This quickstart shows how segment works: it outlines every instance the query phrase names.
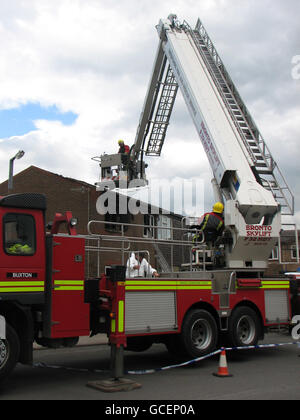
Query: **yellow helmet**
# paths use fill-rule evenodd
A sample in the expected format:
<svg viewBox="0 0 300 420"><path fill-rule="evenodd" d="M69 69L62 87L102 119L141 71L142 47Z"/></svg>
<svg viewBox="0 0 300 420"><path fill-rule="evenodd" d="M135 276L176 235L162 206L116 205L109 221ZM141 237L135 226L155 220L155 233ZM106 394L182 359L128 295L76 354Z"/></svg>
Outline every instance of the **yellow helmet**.
<svg viewBox="0 0 300 420"><path fill-rule="evenodd" d="M220 202L218 202L214 204L213 208L213 212L217 213L221 213L219 214L223 213L224 207L224 205Z"/></svg>
<svg viewBox="0 0 300 420"><path fill-rule="evenodd" d="M119 141L118 139L118 143L119 145L124 143L124 141L120 139Z"/></svg>

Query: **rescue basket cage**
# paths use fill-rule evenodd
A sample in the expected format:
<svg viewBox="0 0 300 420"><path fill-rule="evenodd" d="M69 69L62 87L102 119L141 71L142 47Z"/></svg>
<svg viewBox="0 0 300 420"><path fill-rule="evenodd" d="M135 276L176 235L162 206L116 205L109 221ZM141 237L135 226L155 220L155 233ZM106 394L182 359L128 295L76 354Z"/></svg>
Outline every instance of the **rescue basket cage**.
<svg viewBox="0 0 300 420"><path fill-rule="evenodd" d="M226 228L219 243L222 244L213 249L205 243L205 238L201 231L191 228L191 220L199 219L186 216L181 218L180 227L167 226L168 227L151 224L138 224L107 221L91 220L87 226L88 235L78 235L85 238L86 242L87 268L87 278L100 277L102 260L107 253L113 253L118 264L126 265L131 253L135 253L137 257L142 253L146 254L148 263L159 269L161 274L185 271L206 271L216 268L216 261L220 268L224 268L224 262L220 262L220 256L224 250L223 240L226 235ZM277 247L278 263L287 265L299 263L299 244L296 224L284 224L289 228L295 229L295 240L296 256L287 261L283 256L283 249L282 242L285 236L284 229L279 237ZM91 268L89 262L92 254L96 255L96 264ZM135 234L130 235L126 234L130 227ZM192 240L195 235L200 235L196 243ZM112 229L107 229L108 225Z"/></svg>
<svg viewBox="0 0 300 420"><path fill-rule="evenodd" d="M116 258L120 264L125 265L133 252L138 258L139 254L146 254L148 263L155 266L158 265L160 273L179 271L184 265L186 269L193 270L193 254L195 245L192 239L196 232L201 233L195 229L191 230L186 224L187 218L182 218L180 223L181 227L168 227L146 224L137 224L105 221L91 220L87 225L88 235L85 235L86 241L86 251L88 256L91 253L96 253L97 264L95 273L88 273L88 277L99 277L101 274L101 259L105 253L112 253L117 254ZM204 254L204 267L206 246L202 241L198 243L197 249ZM137 235L126 235L129 228L138 232ZM108 226L113 233L99 233L99 230L103 232ZM154 254L156 261L153 261Z"/></svg>

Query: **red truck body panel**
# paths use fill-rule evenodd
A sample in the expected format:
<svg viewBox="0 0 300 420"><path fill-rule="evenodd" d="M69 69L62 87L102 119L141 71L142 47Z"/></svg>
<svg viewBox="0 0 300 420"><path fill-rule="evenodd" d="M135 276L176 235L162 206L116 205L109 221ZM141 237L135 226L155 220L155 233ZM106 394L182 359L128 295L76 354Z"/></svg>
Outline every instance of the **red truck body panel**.
<svg viewBox="0 0 300 420"><path fill-rule="evenodd" d="M13 298L15 294L24 293L28 294L35 293L44 293L45 281L45 274L46 260L44 226L44 217L42 212L38 210L13 208L7 207L0 207L0 216L1 220L0 227L0 236L1 240L0 253L1 258L0 269L0 294L5 293L8 298ZM3 219L10 217L18 217L24 215L31 218L35 227L35 249L33 255L29 255L13 254L8 252L2 238L5 238Z"/></svg>
<svg viewBox="0 0 300 420"><path fill-rule="evenodd" d="M89 304L84 303L84 288L85 270L84 266L85 244L84 239L80 238L57 236L53 236L53 256L52 269L53 273L52 282L51 334L51 338L86 336L90 335L90 324L89 313L90 309Z"/></svg>

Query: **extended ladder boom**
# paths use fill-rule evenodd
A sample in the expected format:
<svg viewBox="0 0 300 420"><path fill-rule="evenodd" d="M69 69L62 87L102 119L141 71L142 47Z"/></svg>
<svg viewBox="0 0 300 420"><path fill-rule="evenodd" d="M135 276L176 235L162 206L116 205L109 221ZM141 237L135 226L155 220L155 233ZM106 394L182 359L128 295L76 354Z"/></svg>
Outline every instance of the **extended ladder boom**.
<svg viewBox="0 0 300 420"><path fill-rule="evenodd" d="M138 143L147 156L160 155L177 92L176 84L179 86L211 166L216 183L224 199L225 205L225 224L232 240L231 244L226 246L227 267L236 268L266 268L268 258L272 249L277 243L281 226L281 214L294 214L294 198L270 152L225 68L200 20L193 31L185 21L182 25L175 15L170 15L167 20L160 20L157 29L160 39L157 57L165 64L165 56L169 65L164 65L166 69L164 79L162 70L159 75L153 73L150 86L155 86L155 96L149 88L145 103L151 105L143 109L141 120L144 120L146 129L138 128L137 138L144 139ZM155 62L154 69L159 65Z"/></svg>
<svg viewBox="0 0 300 420"><path fill-rule="evenodd" d="M170 15L167 20L160 20L157 29L160 39L155 61L134 144L131 149L130 158L127 162L123 162L121 157L103 156L101 166L104 174L111 174L112 162L119 163L117 173L123 170L129 182L133 179L145 180L145 171L144 156L160 156L179 86L214 174L214 180L225 203L225 227L231 239L230 245L226 245L228 267L241 267L265 268L272 249L277 243L281 226L281 214L294 214L294 198L288 186L261 135L202 24L199 19L194 30L185 22L181 24L175 15ZM264 238L265 247L254 246L262 243Z"/></svg>
<svg viewBox="0 0 300 420"><path fill-rule="evenodd" d="M251 159L251 166L256 178L266 189L271 191L274 197L281 207L281 214L286 215L294 215L294 197L270 151L248 110L240 96L223 63L199 18L195 30L188 29L212 77L222 99L227 108Z"/></svg>
<svg viewBox="0 0 300 420"><path fill-rule="evenodd" d="M236 96L232 95L227 82L216 61L212 57L207 47L207 42L211 44L210 40L204 36L200 20L194 32L186 23L179 25L174 18L166 20L161 20L157 28L162 42L162 47L178 83L210 163L215 179L227 200L231 198L237 202L240 211L247 223L259 223L263 217L272 218L278 211L278 203L270 190L266 189L260 176L259 167L267 168L266 172L271 172L263 153L258 147L253 132L256 128L250 119L237 104ZM249 129L251 124L253 130Z"/></svg>
<svg viewBox="0 0 300 420"><path fill-rule="evenodd" d="M260 194L268 196L265 190L270 191L281 210L281 214L293 215L294 211L294 198L279 168L271 154L248 110L238 92L204 27L199 18L194 31L185 21L181 26L175 15L170 15L168 19L160 22L157 28L161 38L152 76L141 117L141 122L138 128L134 150L144 153L148 156L160 156L177 92L177 81L181 88L185 100L194 121L218 183L228 198L228 191L232 197L236 197L235 190L241 186L241 181L246 179L240 169L238 174L237 163L240 159L241 149L244 155L239 166L253 173L249 176L254 179L264 188ZM220 107L215 104L217 100L220 105L229 123L224 123L234 135L235 139L225 134L223 139L215 133L218 129L215 123L217 114ZM215 115L213 124L209 122L207 108ZM228 148L236 151L229 158ZM204 92L202 96L197 93L200 87ZM166 67L166 57L170 65ZM219 124L219 132L224 128ZM222 120L218 116L218 123ZM210 95L206 93L211 89ZM223 163L223 168L218 163ZM200 126L204 123L204 128Z"/></svg>

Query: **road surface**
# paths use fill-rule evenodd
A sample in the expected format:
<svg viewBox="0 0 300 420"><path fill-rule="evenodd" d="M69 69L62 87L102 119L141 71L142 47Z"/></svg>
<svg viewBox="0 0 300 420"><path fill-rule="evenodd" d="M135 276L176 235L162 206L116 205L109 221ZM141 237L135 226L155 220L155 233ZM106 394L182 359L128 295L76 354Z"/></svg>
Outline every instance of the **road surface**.
<svg viewBox="0 0 300 420"><path fill-rule="evenodd" d="M227 352L227 362L229 373L234 376L230 378L218 378L212 375L218 371L219 355L191 365L160 371L159 368L175 364L177 361L170 356L163 345L154 345L148 352L141 353L125 352L125 370L137 371L143 369L158 369L155 373L142 375L132 374L124 377L141 384L141 388L132 391L107 393L86 387L88 382L105 380L111 378L110 365L110 348L104 344L94 344L90 345L80 345L72 349L63 349L53 350L37 348L34 352L34 362L37 367L18 365L7 382L0 387L0 400L95 400L102 401L102 409L111 408L116 401L135 401L158 400L168 403L178 401L223 400L300 400L300 349L296 344L273 348L248 350L241 352ZM263 343L274 343L293 342L292 338L287 334L271 333Z"/></svg>

